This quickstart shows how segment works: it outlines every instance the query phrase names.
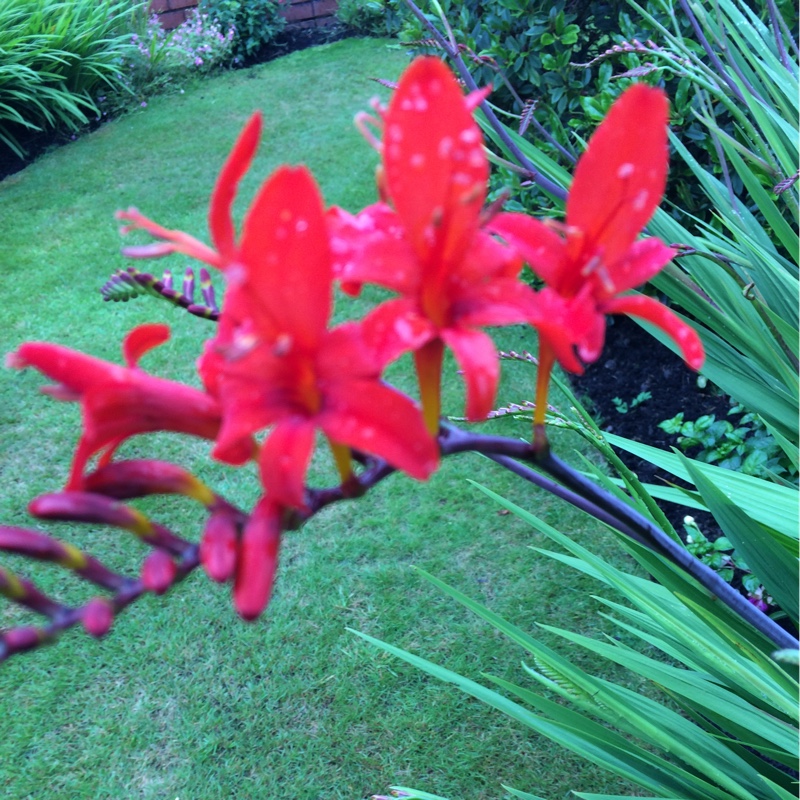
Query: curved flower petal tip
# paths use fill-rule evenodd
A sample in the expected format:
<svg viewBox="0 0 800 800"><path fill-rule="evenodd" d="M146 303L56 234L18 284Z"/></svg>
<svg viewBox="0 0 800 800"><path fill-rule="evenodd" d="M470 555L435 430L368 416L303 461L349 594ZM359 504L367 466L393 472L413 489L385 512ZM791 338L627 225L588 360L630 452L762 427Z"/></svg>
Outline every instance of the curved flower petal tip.
<svg viewBox="0 0 800 800"><path fill-rule="evenodd" d="M612 299L605 304L605 313L626 314L643 319L665 332L678 346L685 362L692 370L699 371L704 363L705 355L701 339L695 330L662 304L652 298L641 295L631 295Z"/></svg>
<svg viewBox="0 0 800 800"><path fill-rule="evenodd" d="M81 489L84 470L91 457L102 451L101 465L107 462L122 442L135 435L159 431L179 432L210 439L215 439L220 429L221 416L218 402L206 393L182 384L152 376L137 368L123 367L58 345L32 342L20 345L11 362L18 368L33 367L58 384L47 391L60 399L81 402L84 427L74 458L72 470L67 486L71 489ZM127 357L132 361L166 336L167 326L146 326L134 331L127 343Z"/></svg>
<svg viewBox="0 0 800 800"><path fill-rule="evenodd" d="M277 566L281 535L281 524L282 508L268 499L262 499L245 526L241 541L234 588L234 604L241 617L249 621L255 620L268 604L272 591Z"/></svg>
<svg viewBox="0 0 800 800"><path fill-rule="evenodd" d="M170 336L170 329L168 325L158 323L141 325L135 328L124 337L123 344L123 354L127 367L135 367L144 354L169 340Z"/></svg>
<svg viewBox="0 0 800 800"><path fill-rule="evenodd" d="M385 117L383 160L387 190L415 251L424 260L435 253L443 261L460 260L468 244L467 234L474 230L486 195L489 167L483 148L483 137L472 115L472 110L450 69L437 57L424 57L415 60L403 74Z"/></svg>
<svg viewBox="0 0 800 800"><path fill-rule="evenodd" d="M580 230L586 242L591 244L594 251L601 250L601 256L609 268L624 255L658 207L664 193L668 168L668 135L669 104L664 91L641 84L635 84L621 94L593 135L585 152L578 161L566 205L566 224Z"/></svg>
<svg viewBox="0 0 800 800"><path fill-rule="evenodd" d="M263 118L261 112L255 112L248 121L238 138L220 173L211 196L208 220L213 243L223 259L232 260L235 256L235 230L232 218L232 206L238 190L239 184L249 168L255 155L261 136L263 124Z"/></svg>

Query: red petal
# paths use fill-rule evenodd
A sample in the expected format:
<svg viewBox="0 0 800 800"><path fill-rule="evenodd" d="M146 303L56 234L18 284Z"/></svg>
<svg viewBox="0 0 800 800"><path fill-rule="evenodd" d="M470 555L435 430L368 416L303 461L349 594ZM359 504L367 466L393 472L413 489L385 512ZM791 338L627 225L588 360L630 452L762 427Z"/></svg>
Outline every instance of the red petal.
<svg viewBox="0 0 800 800"><path fill-rule="evenodd" d="M494 405L499 379L499 359L491 338L482 331L450 328L440 332L441 337L454 354L463 372L466 388L466 417L471 421L485 420Z"/></svg>
<svg viewBox="0 0 800 800"><path fill-rule="evenodd" d="M436 327L417 310L416 304L409 300L397 299L387 301L378 306L366 316L362 322L363 335L367 344L374 352L377 363L382 367L390 363L404 353L417 350L436 336Z"/></svg>
<svg viewBox="0 0 800 800"><path fill-rule="evenodd" d="M669 111L668 101L663 91L641 84L634 84L617 99L592 137L585 152L578 162L566 206L566 224L582 231L588 246L600 255L607 265L613 265L633 243L658 206L664 193L668 166L667 128Z"/></svg>
<svg viewBox="0 0 800 800"><path fill-rule="evenodd" d="M312 421L299 417L290 417L277 423L262 447L259 462L262 482L269 497L276 502L290 508L305 509L305 478L315 444L315 426Z"/></svg>
<svg viewBox="0 0 800 800"><path fill-rule="evenodd" d="M239 614L247 621L256 619L268 604L272 590L276 571L281 537L281 508L270 500L262 499L254 510L244 529L241 544L234 589L234 603Z"/></svg>
<svg viewBox="0 0 800 800"><path fill-rule="evenodd" d="M516 250L532 271L548 285L556 289L560 288L560 279L568 263L567 259L566 242L551 226L524 214L514 213L501 213L492 218L485 228L498 234L512 247Z"/></svg>
<svg viewBox="0 0 800 800"><path fill-rule="evenodd" d="M327 380L339 380L345 377L378 378L382 370L383 363L379 361L377 348L364 337L364 323L348 322L330 330L324 339L316 358L316 372L321 383Z"/></svg>
<svg viewBox="0 0 800 800"><path fill-rule="evenodd" d="M425 428L420 409L410 399L391 388L376 381L356 380L341 383L326 390L325 406L318 418L319 426L334 441L381 458L419 480L427 479L438 466L438 448Z"/></svg>
<svg viewBox="0 0 800 800"><path fill-rule="evenodd" d="M610 314L626 314L643 319L662 330L676 343L682 354L683 359L690 368L697 371L701 368L705 357L703 345L696 331L665 306L652 298L641 295L628 295L624 297L614 298L602 304L601 310Z"/></svg>
<svg viewBox="0 0 800 800"><path fill-rule="evenodd" d="M547 343L563 368L572 373L579 374L583 373L583 366L576 354L576 347L599 325L605 326L604 316L598 312L594 303L585 293L571 299L565 298L549 288L545 288L536 294L536 305L534 313L528 321L536 328L540 339Z"/></svg>
<svg viewBox="0 0 800 800"><path fill-rule="evenodd" d="M19 368L33 367L43 374L62 385L77 395L82 395L91 387L102 382L121 378L126 372L125 368L56 344L28 342L21 345L13 355L12 366Z"/></svg>
<svg viewBox="0 0 800 800"><path fill-rule="evenodd" d="M474 230L485 198L489 169L480 130L472 117L465 98L451 71L438 58L429 57L416 59L402 76L385 116L383 155L388 192L403 223L415 252L424 263L431 255L442 265L455 264L462 258Z"/></svg>
<svg viewBox="0 0 800 800"><path fill-rule="evenodd" d="M238 138L219 175L211 196L208 219L212 240L220 255L227 261L235 259L235 231L231 213L232 206L241 180L251 165L260 139L262 127L262 115L258 112L251 116Z"/></svg>
<svg viewBox="0 0 800 800"><path fill-rule="evenodd" d="M355 293L353 289L363 283L374 283L404 294L414 292L420 283L420 265L410 244L404 236L402 224L397 214L384 204L378 203L363 210L355 217L339 209L328 209L328 220L332 235L333 268L335 275L351 295Z"/></svg>
<svg viewBox="0 0 800 800"><path fill-rule="evenodd" d="M536 302L535 294L529 286L513 278L498 278L482 285L467 288L458 296L450 310L450 317L453 323L462 328L472 327L499 326L523 323L529 320Z"/></svg>
<svg viewBox="0 0 800 800"><path fill-rule="evenodd" d="M635 242L627 251L622 259L609 268L614 286L614 293L617 294L632 289L645 283L662 270L676 254L675 250L669 247L656 238L647 238Z"/></svg>
<svg viewBox="0 0 800 800"><path fill-rule="evenodd" d="M150 350L168 341L170 337L170 329L167 324L143 324L135 328L126 335L122 346L124 358L128 367L136 367L142 356Z"/></svg>
<svg viewBox="0 0 800 800"><path fill-rule="evenodd" d="M280 167L262 187L247 213L242 232L240 251L245 273L242 277L231 276L235 282L244 284L243 289L252 301L251 312L263 314L269 329L290 335L302 348L313 349L325 331L332 307L332 262L322 200L313 178L306 168ZM226 300L226 311L230 309L237 318L243 317L233 306L233 299L229 296Z"/></svg>

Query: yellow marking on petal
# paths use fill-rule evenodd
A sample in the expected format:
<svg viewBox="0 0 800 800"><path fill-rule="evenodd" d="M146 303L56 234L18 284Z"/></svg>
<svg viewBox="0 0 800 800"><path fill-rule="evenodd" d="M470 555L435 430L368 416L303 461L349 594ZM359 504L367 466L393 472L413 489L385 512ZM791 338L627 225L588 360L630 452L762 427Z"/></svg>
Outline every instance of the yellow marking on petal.
<svg viewBox="0 0 800 800"><path fill-rule="evenodd" d="M215 501L215 493L206 485L194 476L189 476L186 484L186 488L184 492L185 496L189 497L199 502L209 508Z"/></svg>
<svg viewBox="0 0 800 800"><path fill-rule="evenodd" d="M127 508L128 511L133 519L132 522L125 526L128 529L138 536L143 537L149 535L153 530L153 526L148 517L137 509Z"/></svg>
<svg viewBox="0 0 800 800"><path fill-rule="evenodd" d="M75 570L84 568L87 564L87 559L84 553L76 547L67 543L59 543L63 549L65 554L58 561L59 565Z"/></svg>
<svg viewBox="0 0 800 800"><path fill-rule="evenodd" d="M6 569L0 568L0 593L11 600L15 600L25 595L25 590L18 576L12 572Z"/></svg>

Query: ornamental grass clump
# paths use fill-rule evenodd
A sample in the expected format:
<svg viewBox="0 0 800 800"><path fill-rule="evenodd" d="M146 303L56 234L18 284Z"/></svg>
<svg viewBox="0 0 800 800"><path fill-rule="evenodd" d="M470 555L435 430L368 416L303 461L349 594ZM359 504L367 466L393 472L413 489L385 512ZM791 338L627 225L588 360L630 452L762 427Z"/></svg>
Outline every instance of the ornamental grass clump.
<svg viewBox="0 0 800 800"><path fill-rule="evenodd" d="M0 142L22 158L26 153L26 139L34 132L49 130L75 131L102 114L98 106L99 96L126 91L120 65L135 51L128 35L133 8L127 0L77 0L67 3L50 0L0 0Z"/></svg>

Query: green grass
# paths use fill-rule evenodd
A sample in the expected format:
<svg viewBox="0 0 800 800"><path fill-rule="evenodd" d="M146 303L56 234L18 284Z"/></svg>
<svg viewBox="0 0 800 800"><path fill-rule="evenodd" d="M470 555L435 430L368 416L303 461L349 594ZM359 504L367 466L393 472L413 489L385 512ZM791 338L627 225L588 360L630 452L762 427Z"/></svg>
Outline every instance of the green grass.
<svg viewBox="0 0 800 800"><path fill-rule="evenodd" d="M411 567L420 566L526 628L541 620L589 633L601 628L591 582L532 553L544 540L513 517L505 516L466 480L477 479L602 552L611 547L600 527L476 455L452 457L426 486L395 475L358 502L331 507L284 541L277 591L268 610L256 624L241 623L232 609L228 587L218 587L198 573L164 598L144 598L119 618L110 636L98 643L76 630L51 647L15 658L0 668L0 795L10 798L272 798L357 800L399 782L465 800L503 796L501 782L555 799L571 788L619 793L624 786L451 689L376 651L344 630L352 626L476 678L482 670L520 680L520 652L432 589ZM144 368L193 382L193 362L212 326L145 297L125 305L103 305L97 290L114 269L125 265L112 213L132 204L161 223L205 238L207 197L226 153L252 109L263 108L266 122L265 142L236 204L239 218L260 182L280 162L310 164L328 201L354 210L374 200L373 170L377 160L350 123L372 94L385 92L366 77L396 78L408 60L384 41L349 39L208 81L181 95L160 97L145 108L49 155L0 185L2 353L29 339L53 340L118 362L121 337L136 323L166 319L173 325L173 340L145 358ZM43 380L32 371L0 370L0 521L26 525L25 504L38 493L57 490L65 480L78 430L79 409L38 396ZM207 461L208 443L157 435L126 444L123 454L171 458L196 472L236 503L251 504L259 492L252 469L232 470ZM116 531L64 525L47 528L121 569L136 570L144 550ZM155 518L189 537L197 537L201 515L177 499L157 499L144 505ZM4 558L61 598L83 599L90 593L61 571ZM510 364L500 400L517 402L531 395L531 372L522 364ZM534 346L529 331L515 327L497 332L498 346L519 349ZM459 415L462 397L454 365L447 362L445 407ZM389 377L409 390L414 389L407 360L394 366ZM368 309L369 297L337 306L337 317L356 316ZM0 606L0 626L28 618L10 606ZM329 464L321 457L312 469L315 480L330 481ZM518 422L498 421L491 430L524 436ZM577 442L564 437L555 443L565 455ZM160 263L179 273L185 264L174 259Z"/></svg>

